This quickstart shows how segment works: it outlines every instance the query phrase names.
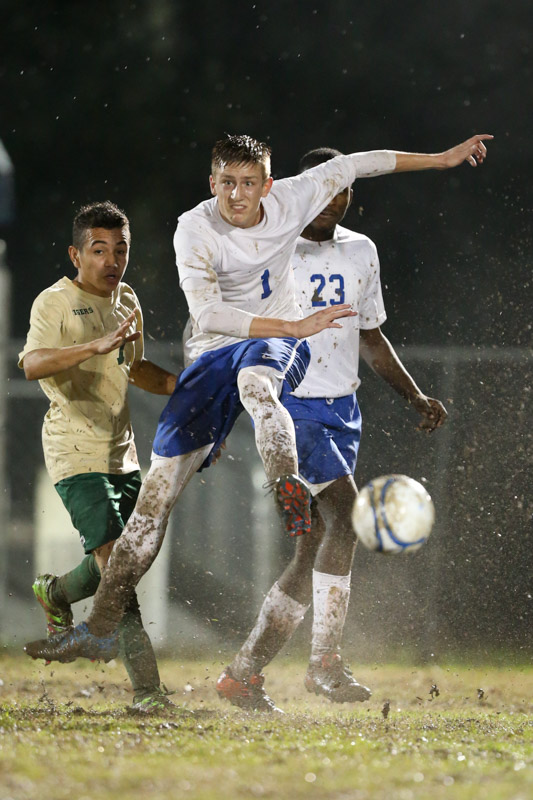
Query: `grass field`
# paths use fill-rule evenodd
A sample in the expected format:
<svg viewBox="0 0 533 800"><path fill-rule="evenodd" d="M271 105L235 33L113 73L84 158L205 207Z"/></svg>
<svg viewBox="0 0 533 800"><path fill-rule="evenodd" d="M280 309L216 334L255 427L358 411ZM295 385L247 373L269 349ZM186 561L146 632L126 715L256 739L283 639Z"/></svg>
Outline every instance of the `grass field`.
<svg viewBox="0 0 533 800"><path fill-rule="evenodd" d="M126 709L132 699L121 663L101 665L83 661L46 667L23 656L0 656L0 800L84 800L189 798L196 800L272 798L276 800L326 798L335 800L403 800L453 798L457 800L529 800L533 795L533 670L459 667L352 666L357 677L373 689L372 700L356 707L336 706L308 694L302 684L305 664L279 659L267 670L267 691L286 712L284 716L246 713L220 702L213 691L214 681L224 664L218 661L192 662L162 661L160 672L180 707L170 717L133 717Z"/></svg>

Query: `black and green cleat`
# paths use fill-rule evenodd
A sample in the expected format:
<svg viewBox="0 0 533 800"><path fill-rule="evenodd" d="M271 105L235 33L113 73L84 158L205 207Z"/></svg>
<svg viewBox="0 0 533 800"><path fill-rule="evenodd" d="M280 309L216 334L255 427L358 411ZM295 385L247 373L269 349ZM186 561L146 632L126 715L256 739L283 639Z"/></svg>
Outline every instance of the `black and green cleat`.
<svg viewBox="0 0 533 800"><path fill-rule="evenodd" d="M48 574L38 575L32 586L33 591L37 599L41 605L45 613L47 624L48 636L65 633L73 628L73 618L71 607L68 603L58 603L51 599L51 587L56 579L55 575Z"/></svg>
<svg viewBox="0 0 533 800"><path fill-rule="evenodd" d="M163 685L152 690L136 693L131 706L128 710L132 714L138 714L155 715L175 712L181 709L169 699L168 693Z"/></svg>

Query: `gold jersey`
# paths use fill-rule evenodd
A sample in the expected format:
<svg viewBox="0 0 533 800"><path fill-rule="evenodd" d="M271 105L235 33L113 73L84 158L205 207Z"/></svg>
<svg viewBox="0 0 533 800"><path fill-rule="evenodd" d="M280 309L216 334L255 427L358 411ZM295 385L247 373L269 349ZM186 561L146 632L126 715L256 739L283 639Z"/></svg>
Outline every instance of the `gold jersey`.
<svg viewBox="0 0 533 800"><path fill-rule="evenodd" d="M106 355L96 355L77 365L38 382L51 403L44 420L42 438L46 467L54 483L71 476L93 472L126 474L139 468L127 399L127 393L131 364L143 357L143 336ZM142 314L136 294L126 283L120 283L110 298L89 294L77 286L66 276L37 296L32 306L29 331L24 349L19 355L19 368L23 365L24 356L35 349L58 348L87 343L112 331L134 310L138 312L129 332L142 331Z"/></svg>

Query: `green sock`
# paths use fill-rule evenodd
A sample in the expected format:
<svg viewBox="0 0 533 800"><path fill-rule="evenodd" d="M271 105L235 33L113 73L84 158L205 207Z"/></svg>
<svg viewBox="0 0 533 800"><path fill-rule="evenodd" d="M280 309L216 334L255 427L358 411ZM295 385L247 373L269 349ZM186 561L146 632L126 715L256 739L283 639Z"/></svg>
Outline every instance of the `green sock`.
<svg viewBox="0 0 533 800"><path fill-rule="evenodd" d="M57 578L51 587L52 600L59 603L66 603L71 604L94 595L98 587L100 580L100 572L94 556L92 553L85 557L79 565L69 572Z"/></svg>
<svg viewBox="0 0 533 800"><path fill-rule="evenodd" d="M150 639L143 627L139 607L126 610L118 627L119 637L120 653L135 693L147 693L160 687L160 677L154 652Z"/></svg>

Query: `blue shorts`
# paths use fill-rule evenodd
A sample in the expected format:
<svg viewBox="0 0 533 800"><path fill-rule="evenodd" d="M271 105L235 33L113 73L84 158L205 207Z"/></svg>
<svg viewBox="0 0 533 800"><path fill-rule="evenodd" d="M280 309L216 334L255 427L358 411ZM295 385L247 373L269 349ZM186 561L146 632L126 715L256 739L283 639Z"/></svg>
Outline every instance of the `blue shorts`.
<svg viewBox="0 0 533 800"><path fill-rule="evenodd" d="M334 399L316 398L299 398L290 394L290 390L285 385L281 400L293 419L295 426L300 474L311 484L319 484L334 480L343 476L354 474L361 435L361 416L355 393L351 395Z"/></svg>
<svg viewBox="0 0 533 800"><path fill-rule="evenodd" d="M153 444L153 450L156 454L167 457L185 454L212 443L213 448L201 468L209 466L215 453L229 434L237 418L244 409L240 401L237 380L239 372L243 368L259 365L268 366L282 373L291 388L296 388L304 377L310 358L310 352L308 342L290 338L271 338L267 339L248 339L233 345L204 353L180 374L174 391L161 415Z"/></svg>

